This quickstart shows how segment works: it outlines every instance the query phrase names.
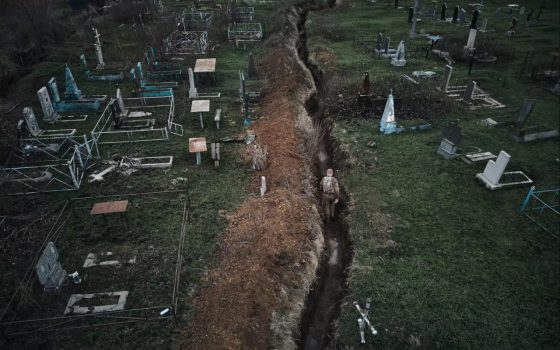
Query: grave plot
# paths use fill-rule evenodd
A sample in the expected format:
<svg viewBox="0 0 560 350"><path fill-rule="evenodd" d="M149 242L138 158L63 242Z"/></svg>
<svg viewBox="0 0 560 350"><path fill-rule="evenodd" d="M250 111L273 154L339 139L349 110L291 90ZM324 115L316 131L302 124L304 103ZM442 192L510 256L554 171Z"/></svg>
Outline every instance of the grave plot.
<svg viewBox="0 0 560 350"><path fill-rule="evenodd" d="M537 190L535 186L532 186L526 195L519 209L519 212L531 220L544 230L555 237L560 237L560 189L556 188L543 190Z"/></svg>
<svg viewBox="0 0 560 350"><path fill-rule="evenodd" d="M7 338L40 332L48 332L145 321L169 319L176 315L183 249L186 236L187 202L186 193L178 191L82 198L69 201L57 215L56 220L45 238L45 242L27 269L9 303L0 313L0 329Z"/></svg>
<svg viewBox="0 0 560 350"><path fill-rule="evenodd" d="M74 190L79 189L84 173L93 157L94 140L88 139L86 135L77 135L75 129L44 130L40 128L32 109L26 106L23 111L23 118L18 124L19 137L14 140L7 140L3 142L10 152L5 164L0 168L0 187L5 194L27 194L43 192L52 192Z"/></svg>
<svg viewBox="0 0 560 350"><path fill-rule="evenodd" d="M490 94L479 88L476 82L472 81L465 85L450 86L449 84L453 68L449 65L446 65L441 85L439 90L449 96L465 103L472 109L483 108L502 108L506 106L490 96Z"/></svg>
<svg viewBox="0 0 560 350"><path fill-rule="evenodd" d="M214 16L214 12L210 10L198 9L194 6L188 9L184 9L180 20L182 32L183 31L203 30L207 31L211 27Z"/></svg>
<svg viewBox="0 0 560 350"><path fill-rule="evenodd" d="M235 0L228 1L227 10L228 15L230 23L248 23L254 21L254 7L248 6L238 6L237 1Z"/></svg>
<svg viewBox="0 0 560 350"><path fill-rule="evenodd" d="M174 31L171 35L164 39L163 43L164 55L172 57L170 58L183 59L187 55L198 55L205 54L209 51L208 32L206 31Z"/></svg>
<svg viewBox="0 0 560 350"><path fill-rule="evenodd" d="M174 122L175 104L173 95L164 97L155 97L123 98L118 89L116 98L112 98L106 107L98 121L91 132L95 145L124 143L168 140L170 134L183 135L183 126Z"/></svg>
<svg viewBox="0 0 560 350"><path fill-rule="evenodd" d="M236 46L239 42L243 42L260 41L263 36L262 27L260 23L230 23L228 26L228 41L236 43Z"/></svg>

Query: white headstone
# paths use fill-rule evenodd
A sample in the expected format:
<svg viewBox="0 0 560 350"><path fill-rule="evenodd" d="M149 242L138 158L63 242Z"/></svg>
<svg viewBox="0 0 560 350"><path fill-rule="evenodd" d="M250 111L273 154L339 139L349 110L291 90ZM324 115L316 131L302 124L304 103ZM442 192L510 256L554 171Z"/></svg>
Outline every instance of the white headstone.
<svg viewBox="0 0 560 350"><path fill-rule="evenodd" d="M47 89L46 87L43 87L37 91L37 95L42 109L43 115L43 120L47 122L53 122L59 117L53 106Z"/></svg>
<svg viewBox="0 0 560 350"><path fill-rule="evenodd" d="M519 12L519 14L520 16L524 15L525 11L525 6L522 6Z"/></svg>
<svg viewBox="0 0 560 350"><path fill-rule="evenodd" d="M189 67L188 69L189 83L189 98L196 98L198 95L197 89L196 89L194 80L194 76L192 68Z"/></svg>
<svg viewBox="0 0 560 350"><path fill-rule="evenodd" d="M396 124L394 106L394 101L393 96L391 92L387 100L383 115L382 116L380 124L380 131L386 133L390 133L396 131Z"/></svg>
<svg viewBox="0 0 560 350"><path fill-rule="evenodd" d="M25 120L28 129L32 136L36 137L40 135L42 131L39 126L33 111L31 107L25 107L23 110L23 116Z"/></svg>
<svg viewBox="0 0 560 350"><path fill-rule="evenodd" d="M102 51L101 46L100 44L94 44L96 53L97 61L98 63L96 68L98 69L102 69L105 67L105 63L104 63Z"/></svg>
<svg viewBox="0 0 560 350"><path fill-rule="evenodd" d="M123 99L121 93L120 88L117 88L116 96L117 102L120 110L120 114L121 116L125 116L129 113L128 112L125 107Z"/></svg>
<svg viewBox="0 0 560 350"><path fill-rule="evenodd" d="M449 65L446 65L441 86L440 87L441 91L445 92L446 93L447 92L453 68Z"/></svg>
<svg viewBox="0 0 560 350"><path fill-rule="evenodd" d="M493 185L497 185L500 179L506 168L511 156L504 151L501 151L496 161L489 160L482 175L486 180Z"/></svg>
<svg viewBox="0 0 560 350"><path fill-rule="evenodd" d="M474 46L476 38L477 33L477 29L470 29L469 35L467 43L466 48L470 49L474 48Z"/></svg>

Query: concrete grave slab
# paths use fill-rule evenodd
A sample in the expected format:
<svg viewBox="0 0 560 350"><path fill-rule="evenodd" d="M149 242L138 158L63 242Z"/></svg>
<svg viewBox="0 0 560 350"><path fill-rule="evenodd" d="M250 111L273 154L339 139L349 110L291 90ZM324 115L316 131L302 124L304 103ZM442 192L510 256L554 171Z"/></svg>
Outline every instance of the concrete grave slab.
<svg viewBox="0 0 560 350"><path fill-rule="evenodd" d="M114 311L124 310L129 291L120 291L118 292L99 293L89 294L72 294L70 297L63 315L89 314ZM118 298L116 303L112 304L89 306L80 306L79 302L89 299L95 298L96 297L104 297L109 298L114 297Z"/></svg>

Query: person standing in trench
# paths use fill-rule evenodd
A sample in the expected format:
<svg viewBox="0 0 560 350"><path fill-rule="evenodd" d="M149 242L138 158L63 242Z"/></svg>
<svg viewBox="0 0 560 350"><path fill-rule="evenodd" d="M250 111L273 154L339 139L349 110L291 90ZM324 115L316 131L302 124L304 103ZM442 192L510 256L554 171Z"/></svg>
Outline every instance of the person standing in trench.
<svg viewBox="0 0 560 350"><path fill-rule="evenodd" d="M326 175L322 179L320 184L320 188L322 193L322 202L326 220L326 222L330 222L330 219L334 218L335 210L335 206L339 199L339 185L337 179L333 175L333 170L328 168Z"/></svg>

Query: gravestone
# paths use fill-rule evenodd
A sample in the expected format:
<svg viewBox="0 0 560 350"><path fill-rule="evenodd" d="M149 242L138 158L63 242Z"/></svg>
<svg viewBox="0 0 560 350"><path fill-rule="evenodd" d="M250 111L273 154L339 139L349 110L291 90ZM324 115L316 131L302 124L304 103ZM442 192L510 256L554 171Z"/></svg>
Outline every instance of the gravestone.
<svg viewBox="0 0 560 350"><path fill-rule="evenodd" d="M472 20L470 26L471 29L475 29L477 28L477 24L478 18L480 13L479 10L475 10L473 14Z"/></svg>
<svg viewBox="0 0 560 350"><path fill-rule="evenodd" d="M38 261L35 268L40 284L44 287L44 291L58 291L62 285L66 278L67 274L58 261L59 254L53 242L49 242Z"/></svg>
<svg viewBox="0 0 560 350"><path fill-rule="evenodd" d="M386 36L384 38L384 47L383 47L385 54L388 54L389 52L390 41L390 37Z"/></svg>
<svg viewBox="0 0 560 350"><path fill-rule="evenodd" d="M446 3L443 3L441 7L441 11L440 18L441 21L445 21L446 19L446 13L447 7Z"/></svg>
<svg viewBox="0 0 560 350"><path fill-rule="evenodd" d="M469 50L474 49L475 42L477 34L477 29L470 29L468 40L466 45L465 48Z"/></svg>
<svg viewBox="0 0 560 350"><path fill-rule="evenodd" d="M408 13L408 20L406 20L410 23L412 23L414 14L414 8L412 7L410 7Z"/></svg>
<svg viewBox="0 0 560 350"><path fill-rule="evenodd" d="M220 143L211 143L211 156L212 160L214 160L215 167L219 167L220 157Z"/></svg>
<svg viewBox="0 0 560 350"><path fill-rule="evenodd" d="M369 72L365 72L364 74L364 78L362 82L362 85L360 91L360 95L365 96L369 96L370 94L370 85Z"/></svg>
<svg viewBox="0 0 560 350"><path fill-rule="evenodd" d="M380 31L377 36L376 45L376 50L380 53L383 47L383 35Z"/></svg>
<svg viewBox="0 0 560 350"><path fill-rule="evenodd" d="M535 100L525 99L527 100L524 100L522 105L519 111L516 119L514 123L515 128L519 129L523 128L525 124L527 119L531 113L534 106Z"/></svg>
<svg viewBox="0 0 560 350"><path fill-rule="evenodd" d="M396 67L401 67L406 65L405 52L405 47L404 42L402 39L399 44L395 55L391 60L391 64Z"/></svg>
<svg viewBox="0 0 560 350"><path fill-rule="evenodd" d="M43 115L43 120L47 122L53 122L59 117L53 106L48 92L46 87L43 87L37 91L37 95L42 109Z"/></svg>
<svg viewBox="0 0 560 350"><path fill-rule="evenodd" d="M525 14L525 11L526 9L524 5L523 8L522 6L519 12L520 17L521 16Z"/></svg>
<svg viewBox="0 0 560 350"><path fill-rule="evenodd" d="M467 103L472 103L473 101L472 96L476 87L476 82L472 81L470 81L467 86L463 95L463 96L462 100Z"/></svg>
<svg viewBox="0 0 560 350"><path fill-rule="evenodd" d="M42 131L39 126L33 111L31 107L25 107L23 110L23 116L26 123L28 129L32 136L37 137L42 133Z"/></svg>
<svg viewBox="0 0 560 350"><path fill-rule="evenodd" d="M77 100L81 98L81 90L79 90L76 83L71 71L69 67L66 67L65 72L66 84L66 89L64 95L65 99L72 100Z"/></svg>
<svg viewBox="0 0 560 350"><path fill-rule="evenodd" d="M447 126L442 132L441 137L447 139L457 146L461 145L462 141L462 128L456 124L452 123Z"/></svg>
<svg viewBox="0 0 560 350"><path fill-rule="evenodd" d="M391 91L388 97L382 117L380 123L380 131L385 134L391 134L396 132L397 126L395 117L394 104L394 99Z"/></svg>
<svg viewBox="0 0 560 350"><path fill-rule="evenodd" d="M188 67L189 87L189 98L193 99L197 97L198 95L197 89L196 89L194 80L194 76L192 68ZM244 77L240 77L240 91L243 96L244 94Z"/></svg>
<svg viewBox="0 0 560 350"><path fill-rule="evenodd" d="M446 159L452 159L457 157L457 147L461 144L462 140L462 130L457 124L451 124L443 130L441 137L442 138L436 154L442 155Z"/></svg>
<svg viewBox="0 0 560 350"><path fill-rule="evenodd" d="M486 32L487 30L488 19L486 17L482 22L482 23L479 29L482 32Z"/></svg>
<svg viewBox="0 0 560 350"><path fill-rule="evenodd" d="M447 92L453 68L449 65L446 65L445 68L441 86L440 85L440 90L445 93Z"/></svg>
<svg viewBox="0 0 560 350"><path fill-rule="evenodd" d="M98 69L99 70L104 68L105 66L105 64L103 58L101 46L100 44L94 44L97 60L98 63L96 69Z"/></svg>
<svg viewBox="0 0 560 350"><path fill-rule="evenodd" d="M458 5L456 6L455 6L452 19L452 23L455 24L457 23L459 12L460 9Z"/></svg>
<svg viewBox="0 0 560 350"><path fill-rule="evenodd" d="M511 157L509 154L504 151L500 151L499 155L496 161L489 160L481 176L492 185L498 185L499 181L503 174Z"/></svg>
<svg viewBox="0 0 560 350"><path fill-rule="evenodd" d="M55 104L60 102L61 101L57 85L55 78L53 77L48 81L47 85L49 89L52 96L53 96L53 100Z"/></svg>
<svg viewBox="0 0 560 350"><path fill-rule="evenodd" d="M411 28L410 35L411 37L415 37L416 35L417 18L416 15L413 19Z"/></svg>
<svg viewBox="0 0 560 350"><path fill-rule="evenodd" d="M128 112L128 111L125 107L125 106L120 89L121 88L117 88L116 97L116 98L120 112L120 116L123 117L127 116Z"/></svg>
<svg viewBox="0 0 560 350"><path fill-rule="evenodd" d="M460 24L464 24L466 20L466 10L463 8L461 8L459 12L459 22Z"/></svg>

